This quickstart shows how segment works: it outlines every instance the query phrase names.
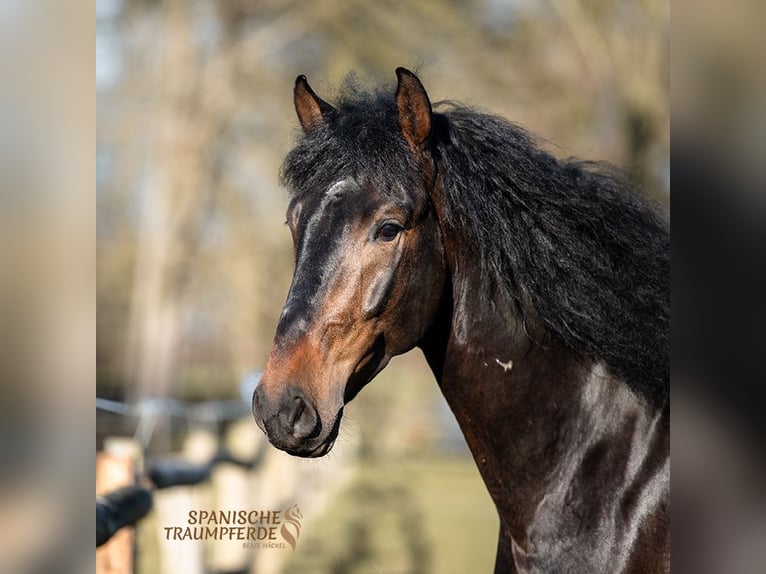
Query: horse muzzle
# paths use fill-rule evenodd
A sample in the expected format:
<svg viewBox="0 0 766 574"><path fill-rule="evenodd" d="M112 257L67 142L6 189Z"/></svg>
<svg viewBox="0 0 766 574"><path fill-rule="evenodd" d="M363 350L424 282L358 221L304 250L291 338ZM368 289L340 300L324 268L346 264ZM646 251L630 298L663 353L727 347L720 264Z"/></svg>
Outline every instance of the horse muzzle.
<svg viewBox="0 0 766 574"><path fill-rule="evenodd" d="M264 432L272 445L292 455L311 458L320 457L328 453L334 444L340 420L340 412L329 429L323 424L319 412L309 397L298 387L288 384L276 400L269 400L260 385L254 391L252 405L254 418L257 424Z"/></svg>

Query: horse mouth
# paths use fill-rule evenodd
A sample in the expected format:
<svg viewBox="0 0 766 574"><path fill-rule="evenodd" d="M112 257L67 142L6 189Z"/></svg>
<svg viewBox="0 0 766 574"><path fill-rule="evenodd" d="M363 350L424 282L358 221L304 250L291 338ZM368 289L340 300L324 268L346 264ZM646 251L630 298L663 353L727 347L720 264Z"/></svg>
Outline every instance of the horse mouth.
<svg viewBox="0 0 766 574"><path fill-rule="evenodd" d="M329 453L333 447L335 443L336 437L322 443L318 447L311 451L305 454L298 456L302 456L306 458L319 458Z"/></svg>
<svg viewBox="0 0 766 574"><path fill-rule="evenodd" d="M367 383L386 365L385 356L385 344L381 334L375 341L368 352L361 357L348 380L344 393L344 404L350 402ZM329 453L333 447L338 436L343 412L342 407L336 416L333 426L327 437L319 444L310 448L284 448L285 452L292 455L307 458L319 458Z"/></svg>
<svg viewBox="0 0 766 574"><path fill-rule="evenodd" d="M340 424L342 418L343 410L342 407L336 416L332 429L326 438L316 445L311 445L296 447L288 447L277 445L273 445L290 455L305 458L319 458L324 456L330 452L334 446L339 433Z"/></svg>

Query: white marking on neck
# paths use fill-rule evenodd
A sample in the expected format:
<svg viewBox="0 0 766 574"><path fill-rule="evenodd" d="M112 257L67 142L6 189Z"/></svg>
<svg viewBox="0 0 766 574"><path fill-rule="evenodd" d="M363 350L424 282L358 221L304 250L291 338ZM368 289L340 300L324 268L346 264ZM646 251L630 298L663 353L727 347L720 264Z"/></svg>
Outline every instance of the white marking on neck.
<svg viewBox="0 0 766 574"><path fill-rule="evenodd" d="M512 370L513 366L513 361L509 359L508 361L504 362L502 361L498 358L496 358L495 361L503 370L505 372L509 372Z"/></svg>

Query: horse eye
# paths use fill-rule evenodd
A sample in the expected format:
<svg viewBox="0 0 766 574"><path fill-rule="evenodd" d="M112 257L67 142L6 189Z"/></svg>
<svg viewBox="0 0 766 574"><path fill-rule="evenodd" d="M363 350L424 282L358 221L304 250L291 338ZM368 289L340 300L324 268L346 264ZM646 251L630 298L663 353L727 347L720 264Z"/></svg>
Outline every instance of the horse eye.
<svg viewBox="0 0 766 574"><path fill-rule="evenodd" d="M376 234L376 239L382 241L391 241L396 238L402 229L402 227L395 223L388 222L383 224L378 230Z"/></svg>

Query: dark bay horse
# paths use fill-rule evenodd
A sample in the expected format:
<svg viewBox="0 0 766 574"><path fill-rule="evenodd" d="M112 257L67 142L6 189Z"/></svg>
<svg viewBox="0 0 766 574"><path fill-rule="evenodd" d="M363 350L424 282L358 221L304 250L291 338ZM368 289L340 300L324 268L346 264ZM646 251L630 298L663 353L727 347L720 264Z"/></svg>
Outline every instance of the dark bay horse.
<svg viewBox="0 0 766 574"><path fill-rule="evenodd" d="M500 529L495 572L669 572L669 227L667 221L602 166L556 159L540 149L528 133L503 119L451 103L432 106L418 77L399 67L396 93L346 88L334 107L317 96L302 75L296 81L293 100L304 134L284 162L283 178L292 195L286 218L294 240L295 271L267 365L253 398L254 417L273 445L299 457L323 457L335 443L344 406L396 355L420 347L457 419L498 512Z"/></svg>

